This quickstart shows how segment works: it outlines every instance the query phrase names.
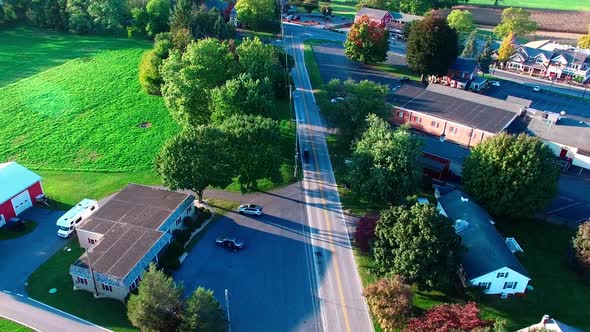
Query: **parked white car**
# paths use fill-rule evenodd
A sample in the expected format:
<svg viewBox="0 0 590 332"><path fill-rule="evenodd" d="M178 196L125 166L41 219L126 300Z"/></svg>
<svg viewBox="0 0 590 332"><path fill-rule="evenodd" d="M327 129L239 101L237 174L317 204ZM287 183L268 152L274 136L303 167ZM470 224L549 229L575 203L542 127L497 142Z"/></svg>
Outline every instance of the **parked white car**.
<svg viewBox="0 0 590 332"><path fill-rule="evenodd" d="M341 102L345 100L343 97L337 97L332 99L331 98L331 103L334 103Z"/></svg>
<svg viewBox="0 0 590 332"><path fill-rule="evenodd" d="M262 207L258 205L250 204L246 204L244 205L240 205L238 211L239 213L244 214L256 215L258 216L262 215Z"/></svg>
<svg viewBox="0 0 590 332"><path fill-rule="evenodd" d="M542 91L541 90L540 86L535 86L534 88L533 86L533 91L536 92Z"/></svg>
<svg viewBox="0 0 590 332"><path fill-rule="evenodd" d="M501 85L499 81L490 81L490 84L493 86L500 87Z"/></svg>

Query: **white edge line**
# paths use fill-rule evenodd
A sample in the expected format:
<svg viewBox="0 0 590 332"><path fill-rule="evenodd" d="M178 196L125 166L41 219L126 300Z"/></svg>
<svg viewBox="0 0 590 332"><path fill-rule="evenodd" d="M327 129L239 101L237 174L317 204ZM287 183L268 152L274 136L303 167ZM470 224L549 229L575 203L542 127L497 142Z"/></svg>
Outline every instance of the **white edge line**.
<svg viewBox="0 0 590 332"><path fill-rule="evenodd" d="M5 290L1 291L7 294L13 294L11 292L7 290Z"/></svg>
<svg viewBox="0 0 590 332"><path fill-rule="evenodd" d="M40 332L42 331L29 325L25 323L15 319L11 318L8 317L1 314L0 313L0 317L13 322L17 323L30 329L34 331Z"/></svg>
<svg viewBox="0 0 590 332"><path fill-rule="evenodd" d="M19 293L15 294L20 297L24 297L24 295Z"/></svg>
<svg viewBox="0 0 590 332"><path fill-rule="evenodd" d="M94 326L105 331L112 332L114 331L110 330L98 325L76 316L46 304L30 297L27 297L27 299L32 301L36 303L51 309L66 315L74 319L85 323L89 325Z"/></svg>

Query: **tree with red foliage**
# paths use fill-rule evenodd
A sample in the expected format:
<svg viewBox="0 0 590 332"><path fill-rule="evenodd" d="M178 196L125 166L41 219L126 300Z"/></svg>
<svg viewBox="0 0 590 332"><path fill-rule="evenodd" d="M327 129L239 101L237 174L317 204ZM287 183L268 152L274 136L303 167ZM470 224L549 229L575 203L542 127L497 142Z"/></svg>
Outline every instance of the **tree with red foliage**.
<svg viewBox="0 0 590 332"><path fill-rule="evenodd" d="M412 300L412 291L410 286L405 284L400 276L394 276L391 278L384 278L366 287L363 294L367 299L367 301L373 313L384 331L389 331L401 328L405 323L407 319L410 315L413 307Z"/></svg>
<svg viewBox="0 0 590 332"><path fill-rule="evenodd" d="M404 332L440 332L463 331L470 331L476 328L480 328L493 325L493 322L480 319L478 316L479 310L474 302L470 302L465 305L455 304L445 304L434 307L426 312L422 317L410 319Z"/></svg>
<svg viewBox="0 0 590 332"><path fill-rule="evenodd" d="M355 242L358 248L364 253L366 253L370 251L371 242L375 239L375 228L379 217L378 213L373 215L366 215L360 218L357 223L355 233Z"/></svg>
<svg viewBox="0 0 590 332"><path fill-rule="evenodd" d="M361 62L366 64L371 63L384 62L387 58L387 52L389 49L389 32L382 24L372 21L368 16L364 15L352 25L346 41L344 42L346 56L352 60Z"/></svg>

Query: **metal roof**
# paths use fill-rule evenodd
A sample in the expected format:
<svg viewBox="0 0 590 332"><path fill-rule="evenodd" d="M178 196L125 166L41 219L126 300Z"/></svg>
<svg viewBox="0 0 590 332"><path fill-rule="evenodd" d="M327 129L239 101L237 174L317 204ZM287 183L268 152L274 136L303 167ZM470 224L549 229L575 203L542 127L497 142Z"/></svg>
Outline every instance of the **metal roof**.
<svg viewBox="0 0 590 332"><path fill-rule="evenodd" d="M21 165L13 161L0 164L0 204L4 203L31 186L42 179L40 176Z"/></svg>
<svg viewBox="0 0 590 332"><path fill-rule="evenodd" d="M510 250L502 237L491 222L492 218L488 213L464 193L458 190L456 190L439 197L438 201L446 214L451 219L455 221L460 219L469 222L469 226L459 234L462 243L467 249L463 256L462 264L465 272L471 280L504 267L510 268L528 278L528 273L518 260Z"/></svg>

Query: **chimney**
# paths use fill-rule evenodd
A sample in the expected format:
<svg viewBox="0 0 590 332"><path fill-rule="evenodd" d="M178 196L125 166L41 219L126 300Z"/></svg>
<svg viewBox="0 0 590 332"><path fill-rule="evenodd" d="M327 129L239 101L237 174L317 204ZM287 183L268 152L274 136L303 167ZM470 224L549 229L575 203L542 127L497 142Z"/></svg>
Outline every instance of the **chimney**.
<svg viewBox="0 0 590 332"><path fill-rule="evenodd" d="M542 317L541 324L545 325L547 323L549 322L547 321L551 320L551 317L549 315L546 314Z"/></svg>

